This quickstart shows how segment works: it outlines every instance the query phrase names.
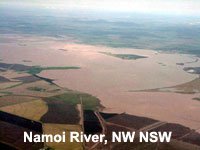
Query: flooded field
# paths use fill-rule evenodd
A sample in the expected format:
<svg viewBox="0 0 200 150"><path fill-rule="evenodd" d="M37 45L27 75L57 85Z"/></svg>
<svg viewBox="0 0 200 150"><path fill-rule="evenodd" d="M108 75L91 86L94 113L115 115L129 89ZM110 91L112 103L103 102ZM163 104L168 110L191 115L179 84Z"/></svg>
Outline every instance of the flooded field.
<svg viewBox="0 0 200 150"><path fill-rule="evenodd" d="M166 87L171 87L189 82L199 77L197 74L191 74L185 71L184 72L184 67L194 67L200 65L198 56L173 53L166 53L150 50L134 49L112 48L100 46L95 46L80 44L76 44L71 41L56 41L55 39L42 37L22 37L17 40L10 43L1 43L0 48L1 46L0 54L3 59L3 62L24 64L28 65L49 66L75 66L80 67L79 69L65 70L44 70L39 75L46 78L54 79L54 83L62 87L77 91L88 93L100 99L102 105L106 108L102 111L106 112L121 113L125 112L129 114L142 116L169 122L178 123L196 129L200 126L198 114L200 113L200 104L197 100L193 100L193 98L200 97L199 93L191 94L183 94L171 92L143 92L139 90L145 90ZM138 59L122 59L119 57L115 57L118 54L127 54L124 56L133 55L142 56ZM112 55L108 55L101 52L112 53ZM26 43L25 46L18 43ZM25 59L30 61L22 61ZM21 55L16 55L17 52ZM42 39L40 41L35 39ZM182 65L177 65L181 63Z"/></svg>

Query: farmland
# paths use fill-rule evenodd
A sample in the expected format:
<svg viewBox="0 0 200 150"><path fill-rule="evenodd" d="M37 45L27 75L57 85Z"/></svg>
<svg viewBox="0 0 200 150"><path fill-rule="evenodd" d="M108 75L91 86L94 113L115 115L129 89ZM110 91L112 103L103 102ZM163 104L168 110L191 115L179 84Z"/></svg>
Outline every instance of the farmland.
<svg viewBox="0 0 200 150"><path fill-rule="evenodd" d="M10 146L15 149L26 149L31 148L32 150L36 150L40 148L44 147L44 143L24 142L23 139L23 135L25 131L28 132L32 131L34 135L35 134L40 134L43 132L42 125L40 122L33 121L28 119L24 118L14 115L0 111L0 136L1 142L2 142L7 145Z"/></svg>
<svg viewBox="0 0 200 150"><path fill-rule="evenodd" d="M78 143L74 142L73 143L69 142L69 137L68 139L70 131L75 131L79 132L81 131L81 127L78 125L72 125L56 124L51 124L45 123L44 126L44 133L47 134L54 134L52 135L58 134L62 134L63 131L67 132L66 133L66 142L64 143L46 143L47 146L52 148L55 149L69 150L74 149L79 150L83 150L83 146L82 143Z"/></svg>
<svg viewBox="0 0 200 150"><path fill-rule="evenodd" d="M0 111L10 114L16 114L17 119L26 121L23 118L29 119L33 121L37 121L42 124L44 133L51 133L56 134L62 131L66 131L68 137L70 131L82 131L82 128L80 124L81 114L82 109L78 109L78 105L82 105L81 107L86 110L97 110L103 107L97 98L88 94L74 91L63 88L58 86L48 79L44 78L34 75L32 71L25 71L32 68L24 65L17 65L13 68L11 68L15 65L9 64L1 64L0 68L8 69L0 73L5 76L1 77L1 84L7 84L7 86L0 86L3 88L0 90L1 94L0 101ZM19 138L12 135L10 131L21 134L24 129L24 124L13 122L8 117L5 121L1 119L0 123L1 127L8 126L9 130L8 136L13 136L13 141ZM46 143L46 146L50 148L57 149L74 148L78 150L82 150L84 146L80 143L70 143L67 136L67 142L58 144L59 143ZM1 144L1 147L5 147L11 144L13 149L18 146L12 144L7 138L3 142L9 143L7 145ZM26 124L28 128L32 131L31 124ZM30 149L37 149L37 147L30 145L32 148ZM22 147L26 146L21 143L17 143ZM1 136L6 135L3 132ZM9 70L7 67L10 67ZM4 77L7 76L7 78Z"/></svg>
<svg viewBox="0 0 200 150"><path fill-rule="evenodd" d="M46 105L46 103L41 100L32 100L34 101L20 103L13 105L6 106L4 107L0 107L0 110L23 117L33 120L35 120L39 121L42 116L47 112L48 108ZM38 109L35 109L36 108Z"/></svg>
<svg viewBox="0 0 200 150"><path fill-rule="evenodd" d="M80 104L80 95L82 94L85 98L86 102L91 100L91 104L88 104L86 107L94 109L98 106L99 102L92 102L97 100L96 99L85 94L79 93L79 96L76 96L76 92L71 91L63 88L63 89L50 82L49 84L50 79L41 78L33 75L33 71L29 72L30 67L22 65L17 65L13 67L15 65L9 64L1 64L0 67L6 69L2 72L0 72L4 76L0 78L1 80L0 84L1 84L0 110L3 112L17 115L14 122L9 117L5 120L1 117L0 126L3 128L7 127L6 132L1 132L1 138L3 143L1 143L1 147L7 147L8 145L12 145L11 148L18 148L22 149L26 148L29 144L25 144L20 140L16 144L9 143L19 139L16 139L23 133L25 125L26 124L26 128L30 128L30 131L34 131L31 127L32 125L28 123L21 124L23 121L27 121L23 118L29 119L33 121L38 121L43 127L44 133L48 133L54 131L55 134L65 130L69 133L69 131L73 130L77 131L81 131L81 127L79 124L80 117L79 111L77 108L77 104ZM83 148L82 144L70 143L68 142L64 144L48 143L47 146L56 149L67 147L75 148L79 150L82 150ZM29 145L33 150L39 148L35 145ZM73 101L69 102L72 96L74 101L76 98L76 103L72 103ZM43 147L42 143L39 143L38 146ZM17 133L17 136L15 136L11 133ZM9 138L3 138L3 136L9 136ZM17 120L21 120L18 125ZM3 77L7 75L7 78ZM12 137L12 141L11 140L10 137Z"/></svg>
<svg viewBox="0 0 200 150"><path fill-rule="evenodd" d="M60 100L54 100L56 101L50 100L45 100L48 106L48 111L42 116L41 121L45 123L49 123L66 124L78 124L79 122L79 112L76 107L76 105L71 105Z"/></svg>

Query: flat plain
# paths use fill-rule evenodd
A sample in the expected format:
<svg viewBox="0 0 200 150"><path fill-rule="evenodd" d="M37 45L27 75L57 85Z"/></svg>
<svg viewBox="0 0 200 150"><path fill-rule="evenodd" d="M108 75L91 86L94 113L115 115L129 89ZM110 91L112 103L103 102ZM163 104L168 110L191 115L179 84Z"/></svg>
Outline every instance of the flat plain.
<svg viewBox="0 0 200 150"><path fill-rule="evenodd" d="M123 48L116 48L64 42L49 38L29 36L25 38L22 34L19 39L23 40L28 46L18 44L14 41L8 44L4 44L0 43L0 54L3 59L0 65L1 86L0 93L0 111L16 115L19 117L37 121L42 124L44 133L58 133L62 130L71 131L71 130L84 131L88 134L103 133L110 137L110 132L115 130L134 131L163 130L162 131L174 129L175 136L172 143L168 145L159 145L160 150L167 146L174 150L183 143L187 145L185 149L194 149L200 145L198 141L200 136L199 131L200 124L199 122L200 104L198 100L199 96L199 75L185 71L185 67L195 67L199 65L199 60L198 56L186 54L157 52L153 50L143 50ZM92 143L82 144L65 142L65 144L46 143L46 148L57 149L66 149L70 148L79 149L89 149L93 148L97 149L113 147L115 149L131 148L135 147L142 148L149 146L153 149L158 145L154 144L150 145L136 143L134 144L113 144L109 142L108 146L104 146L100 143ZM46 42L32 42L33 40L42 38ZM21 54L13 57L16 52ZM6 37L12 36L14 37L17 35L10 35ZM15 49L15 51L8 51L11 49Z"/></svg>

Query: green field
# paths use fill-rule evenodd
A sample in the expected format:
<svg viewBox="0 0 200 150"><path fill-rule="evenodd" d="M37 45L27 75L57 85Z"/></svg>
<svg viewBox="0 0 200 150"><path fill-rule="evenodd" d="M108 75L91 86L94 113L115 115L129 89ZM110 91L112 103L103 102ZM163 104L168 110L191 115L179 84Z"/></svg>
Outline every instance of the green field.
<svg viewBox="0 0 200 150"><path fill-rule="evenodd" d="M29 87L28 90L41 92L45 92L46 90L46 89L39 87Z"/></svg>
<svg viewBox="0 0 200 150"><path fill-rule="evenodd" d="M81 103L81 100L80 100L82 97L82 101L84 109L94 110L98 110L97 109L102 107L100 103L99 99L98 99L95 97L88 94L75 92L68 92L70 93L66 93L59 95L57 95L52 97L48 97L48 100L57 100L64 101L64 102L69 104L72 105L76 105Z"/></svg>
<svg viewBox="0 0 200 150"><path fill-rule="evenodd" d="M108 52L99 52L106 55L115 57L126 60L134 60L142 58L146 58L148 57L138 55L130 54L115 54Z"/></svg>
<svg viewBox="0 0 200 150"><path fill-rule="evenodd" d="M195 100L200 101L200 98L192 98Z"/></svg>
<svg viewBox="0 0 200 150"><path fill-rule="evenodd" d="M35 75L33 74L38 74L43 71L46 70L60 70L75 69L80 69L80 67L72 66L58 67L46 67L34 66L32 67L26 71L27 73L31 74Z"/></svg>

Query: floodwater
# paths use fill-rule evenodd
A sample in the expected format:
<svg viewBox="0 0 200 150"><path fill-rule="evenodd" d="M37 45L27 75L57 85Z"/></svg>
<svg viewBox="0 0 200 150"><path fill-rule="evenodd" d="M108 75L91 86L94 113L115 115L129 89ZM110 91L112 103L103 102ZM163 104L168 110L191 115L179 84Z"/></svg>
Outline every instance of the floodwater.
<svg viewBox="0 0 200 150"><path fill-rule="evenodd" d="M148 117L169 122L178 123L196 129L200 127L200 119L198 116L200 113L200 102L193 100L194 97L198 97L200 95L157 92L131 92L131 91L173 86L191 81L197 77L197 75L193 75L183 71L183 67L191 66L198 66L200 63L195 61L196 57L191 55L175 54L157 52L152 50L144 50L116 48L111 48L100 46L93 46L81 44L74 44L73 41L57 41L53 39L44 39L40 41L38 37L26 37L14 42L8 43L0 43L0 57L4 62L13 63L22 63L28 65L57 66L78 66L82 69L72 70L53 70L43 71L39 76L55 79L55 83L59 85L70 89L88 93L97 97L101 100L102 105L106 107L104 111L109 112L125 112L130 114ZM148 57L136 60L125 60L111 56L106 55L98 52L105 52L142 55ZM184 66L177 65L176 63L186 63ZM26 43L26 45L20 44L18 43ZM28 62L22 60L29 60ZM187 63L185 62L194 62L192 63Z"/></svg>

